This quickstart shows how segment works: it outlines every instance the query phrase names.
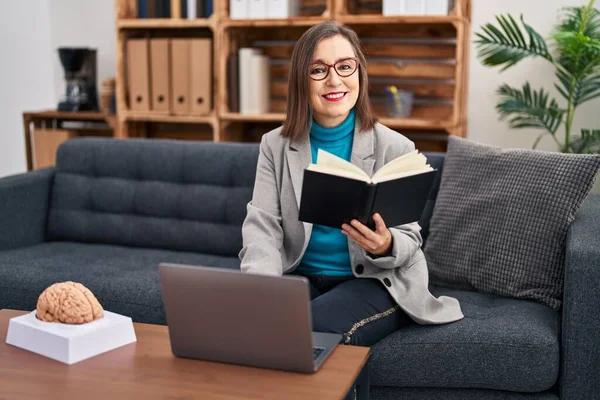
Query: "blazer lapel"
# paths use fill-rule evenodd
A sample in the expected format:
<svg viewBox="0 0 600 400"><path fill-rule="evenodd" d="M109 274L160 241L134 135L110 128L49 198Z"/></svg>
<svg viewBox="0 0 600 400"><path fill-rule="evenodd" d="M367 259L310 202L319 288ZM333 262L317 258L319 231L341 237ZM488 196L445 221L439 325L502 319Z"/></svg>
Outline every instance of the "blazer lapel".
<svg viewBox="0 0 600 400"><path fill-rule="evenodd" d="M296 200L298 209L300 208L301 194L304 171L312 161L312 155L310 145L309 136L308 133L296 140L292 141L286 149L286 157ZM306 246L311 234L312 226L310 223L302 222L304 230L304 247Z"/></svg>
<svg viewBox="0 0 600 400"><path fill-rule="evenodd" d="M295 196L296 198L298 209L300 205L301 194L304 171L312 161L312 157L308 133L297 140L291 141L286 150L286 156L290 173Z"/></svg>
<svg viewBox="0 0 600 400"><path fill-rule="evenodd" d="M372 175L375 162L374 156L374 134L373 130L364 131L360 132L357 124L355 130L356 134L354 135L351 162L358 166L370 176Z"/></svg>

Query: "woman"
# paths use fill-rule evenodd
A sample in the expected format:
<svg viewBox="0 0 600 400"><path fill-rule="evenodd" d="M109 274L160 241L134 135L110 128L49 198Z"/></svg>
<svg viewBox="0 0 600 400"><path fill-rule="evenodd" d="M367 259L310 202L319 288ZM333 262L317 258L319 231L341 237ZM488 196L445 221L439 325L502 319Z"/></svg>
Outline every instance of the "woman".
<svg viewBox="0 0 600 400"><path fill-rule="evenodd" d="M240 253L242 271L261 274L299 274L307 277L311 283L313 331L342 333L346 344L370 346L412 320L422 324L438 324L451 322L463 318L458 300L447 297L434 298L428 290L428 272L418 222L388 228L380 215L373 215L376 226L374 231L355 220L336 229L300 222L298 217L303 171L312 162L316 161L317 150L321 148L359 166L370 175L391 160L416 148L406 137L376 122L369 104L366 60L356 33L331 21L310 27L295 45L290 64L287 115L283 126L262 136L253 197L247 208L247 216L242 227L243 247Z"/></svg>

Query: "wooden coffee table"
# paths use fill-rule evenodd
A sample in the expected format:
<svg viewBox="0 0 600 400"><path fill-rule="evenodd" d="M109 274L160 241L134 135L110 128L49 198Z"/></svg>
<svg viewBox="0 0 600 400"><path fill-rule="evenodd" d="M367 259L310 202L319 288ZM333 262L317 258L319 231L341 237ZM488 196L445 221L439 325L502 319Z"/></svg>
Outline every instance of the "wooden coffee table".
<svg viewBox="0 0 600 400"><path fill-rule="evenodd" d="M85 400L103 398L111 400L121 399L153 398L186 399L343 399L355 380L359 377L359 399L368 396L368 372L366 367L370 348L339 345L315 374L307 374L287 372L181 358L172 356L167 326L134 323L137 342L77 363L70 366L5 343L9 319L27 313L23 311L0 310L0 399L70 399Z"/></svg>

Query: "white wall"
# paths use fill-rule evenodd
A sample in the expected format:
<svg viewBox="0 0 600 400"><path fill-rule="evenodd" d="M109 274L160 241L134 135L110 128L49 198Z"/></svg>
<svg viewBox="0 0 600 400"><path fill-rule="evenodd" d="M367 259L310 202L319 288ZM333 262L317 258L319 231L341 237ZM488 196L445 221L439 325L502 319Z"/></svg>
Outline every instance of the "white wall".
<svg viewBox="0 0 600 400"><path fill-rule="evenodd" d="M102 80L115 75L115 27L113 1L107 0L38 0L16 1L0 0L0 54L2 58L0 62L0 177L26 171L22 116L22 112L55 108L65 89L63 71L56 48L66 46L79 46L97 48L97 83L99 92Z"/></svg>
<svg viewBox="0 0 600 400"><path fill-rule="evenodd" d="M470 54L470 63L468 101L468 138L474 140L503 147L513 147L530 148L541 130L527 129L511 130L506 122L500 122L495 107L498 97L495 93L497 87L504 83L520 88L525 81L529 81L533 88L538 89L543 87L551 93L564 108L566 103L554 87L555 78L553 65L544 60L526 60L501 73L498 68L483 67L476 56L475 39L475 32L481 31L480 27L488 22L497 25L494 20L496 15L509 13L517 19L523 13L524 21L545 38L549 36L553 27L558 21L559 11L562 7L587 5L588 0L505 0L498 2L487 0L473 0L472 12L472 42ZM572 132L579 134L581 128L593 128L600 129L600 98L581 105L577 110ZM541 142L537 149L557 150L554 141L548 135ZM556 134L564 142L564 129L562 126Z"/></svg>
<svg viewBox="0 0 600 400"><path fill-rule="evenodd" d="M44 109L53 106L54 100L53 78L51 64L50 21L48 7L48 0L37 0L33 1L0 1L0 8L0 176L26 171L26 162L23 132L22 112L26 110Z"/></svg>

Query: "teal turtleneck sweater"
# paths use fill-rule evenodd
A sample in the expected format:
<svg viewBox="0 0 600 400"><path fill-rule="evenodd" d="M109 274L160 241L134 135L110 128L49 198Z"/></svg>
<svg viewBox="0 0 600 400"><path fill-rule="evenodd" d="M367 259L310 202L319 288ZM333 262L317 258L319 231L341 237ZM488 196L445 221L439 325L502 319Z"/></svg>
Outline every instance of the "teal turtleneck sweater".
<svg viewBox="0 0 600 400"><path fill-rule="evenodd" d="M299 273L314 275L341 276L351 276L352 272L348 248L348 239L341 231L341 227L337 229L314 224L308 246L301 262L297 269ZM313 121L310 134L310 141L312 157L312 163L316 162L318 149L322 149L350 162L352 149L355 120L354 108L352 109L348 117L338 126L331 128L323 127Z"/></svg>

